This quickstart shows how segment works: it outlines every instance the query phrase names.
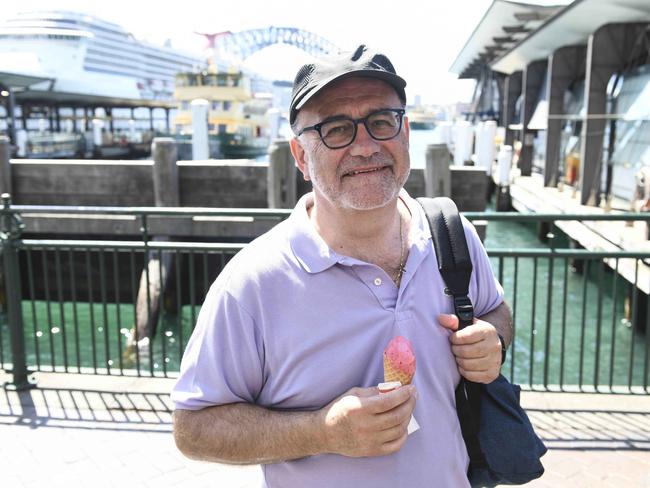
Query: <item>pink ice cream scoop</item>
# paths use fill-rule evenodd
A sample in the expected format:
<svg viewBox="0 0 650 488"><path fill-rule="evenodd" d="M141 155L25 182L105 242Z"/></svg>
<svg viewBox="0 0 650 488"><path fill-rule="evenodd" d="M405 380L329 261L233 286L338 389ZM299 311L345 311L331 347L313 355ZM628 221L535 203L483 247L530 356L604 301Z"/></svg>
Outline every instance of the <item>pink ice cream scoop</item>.
<svg viewBox="0 0 650 488"><path fill-rule="evenodd" d="M390 341L383 354L384 376L384 382L389 382L398 381L403 385L410 384L414 376L416 365L416 360L411 341L402 336L396 336Z"/></svg>

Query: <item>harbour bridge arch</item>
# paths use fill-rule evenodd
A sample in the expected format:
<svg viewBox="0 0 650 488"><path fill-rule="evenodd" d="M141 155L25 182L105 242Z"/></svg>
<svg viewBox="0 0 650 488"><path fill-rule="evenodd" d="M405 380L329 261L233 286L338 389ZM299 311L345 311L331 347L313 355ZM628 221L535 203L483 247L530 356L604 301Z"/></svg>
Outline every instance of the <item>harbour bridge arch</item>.
<svg viewBox="0 0 650 488"><path fill-rule="evenodd" d="M294 46L314 56L319 56L336 53L340 51L338 47L326 39L312 32L292 27L272 27L253 29L234 33L229 31L217 33L201 34L207 38L209 48L214 49L216 53L227 54L243 60L258 51L275 44L286 44Z"/></svg>

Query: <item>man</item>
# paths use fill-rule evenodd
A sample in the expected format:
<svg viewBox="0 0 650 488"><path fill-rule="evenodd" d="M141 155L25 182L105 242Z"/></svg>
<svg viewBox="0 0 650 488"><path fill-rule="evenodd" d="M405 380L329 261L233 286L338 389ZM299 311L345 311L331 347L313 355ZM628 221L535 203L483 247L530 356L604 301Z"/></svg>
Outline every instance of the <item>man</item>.
<svg viewBox="0 0 650 488"><path fill-rule="evenodd" d="M468 459L455 410L454 391L461 374L474 381L491 382L499 373L502 353L499 332L507 343L510 339L510 316L474 228L465 223L474 269L469 293L479 318L475 326L454 333L458 323L435 262L430 233L420 206L402 188L409 174L409 127L404 115L406 81L397 75L388 58L360 46L356 51L303 66L295 79L290 120L296 136L291 142L291 151L304 178L312 182L314 192L301 198L290 218L250 244L229 263L210 289L181 365L181 375L171 396L175 402L174 429L178 449L191 458L228 463L261 463L267 487L466 487ZM412 384L381 395L375 386L383 380L382 353L391 338L400 335L413 342L418 364ZM412 414L421 428L409 435L406 429Z"/></svg>

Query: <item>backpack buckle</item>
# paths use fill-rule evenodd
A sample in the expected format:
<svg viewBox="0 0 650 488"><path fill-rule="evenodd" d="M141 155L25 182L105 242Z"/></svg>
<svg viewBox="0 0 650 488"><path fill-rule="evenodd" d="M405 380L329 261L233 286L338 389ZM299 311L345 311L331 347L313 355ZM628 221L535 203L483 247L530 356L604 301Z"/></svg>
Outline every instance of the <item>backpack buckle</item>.
<svg viewBox="0 0 650 488"><path fill-rule="evenodd" d="M460 296L454 296L453 300L454 302L454 307L456 315L458 316L460 328L472 324L474 316L474 311L472 303L467 295L462 295Z"/></svg>

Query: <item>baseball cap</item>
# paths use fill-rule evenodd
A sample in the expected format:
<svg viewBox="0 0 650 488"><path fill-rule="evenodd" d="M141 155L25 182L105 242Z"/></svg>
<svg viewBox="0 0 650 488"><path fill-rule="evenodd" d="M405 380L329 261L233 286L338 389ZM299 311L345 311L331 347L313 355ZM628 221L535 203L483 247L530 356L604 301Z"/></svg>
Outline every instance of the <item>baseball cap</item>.
<svg viewBox="0 0 650 488"><path fill-rule="evenodd" d="M360 45L354 52L347 52L331 56L320 58L313 62L302 66L296 75L293 86L290 108L290 124L294 123L298 112L305 104L309 100L324 88L333 82L349 77L356 76L369 77L379 79L388 83L395 89L402 102L406 101L405 89L406 81L397 74L389 58L385 55L371 50L364 45Z"/></svg>

